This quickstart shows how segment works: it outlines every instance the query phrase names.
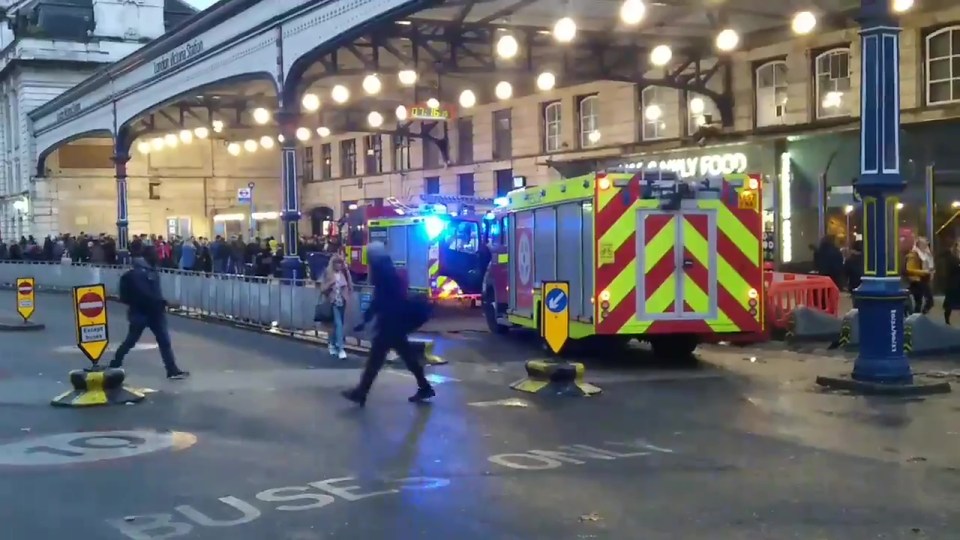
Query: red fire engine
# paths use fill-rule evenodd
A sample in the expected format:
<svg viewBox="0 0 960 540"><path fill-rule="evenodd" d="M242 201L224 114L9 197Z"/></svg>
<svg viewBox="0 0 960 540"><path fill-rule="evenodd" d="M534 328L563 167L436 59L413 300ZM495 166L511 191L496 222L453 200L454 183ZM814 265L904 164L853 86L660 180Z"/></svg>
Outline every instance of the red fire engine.
<svg viewBox="0 0 960 540"><path fill-rule="evenodd" d="M501 333L514 326L541 330L540 284L545 281L568 281L569 287L570 340L623 342L635 337L650 342L656 354L671 358L687 357L706 336L761 333L762 329L762 240L761 184L755 176L733 174L686 183L669 171L645 170L637 172L603 172L511 192L496 217L501 234L491 236L494 254L484 282L484 311L490 330Z"/></svg>

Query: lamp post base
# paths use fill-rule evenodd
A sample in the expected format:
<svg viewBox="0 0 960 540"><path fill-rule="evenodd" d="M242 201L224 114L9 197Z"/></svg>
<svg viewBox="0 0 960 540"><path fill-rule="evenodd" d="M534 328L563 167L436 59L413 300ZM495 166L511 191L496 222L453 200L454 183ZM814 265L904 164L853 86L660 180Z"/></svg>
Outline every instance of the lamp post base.
<svg viewBox="0 0 960 540"><path fill-rule="evenodd" d="M306 272L304 263L297 256L284 256L280 263L280 274L282 279L287 280L301 280L306 279Z"/></svg>
<svg viewBox="0 0 960 540"><path fill-rule="evenodd" d="M899 384L906 385L912 384L913 376L909 363L904 351L904 323L907 292L901 288L900 278L864 278L862 285L853 293L859 312L860 351L855 361L852 376L853 380L867 383L891 385Z"/></svg>

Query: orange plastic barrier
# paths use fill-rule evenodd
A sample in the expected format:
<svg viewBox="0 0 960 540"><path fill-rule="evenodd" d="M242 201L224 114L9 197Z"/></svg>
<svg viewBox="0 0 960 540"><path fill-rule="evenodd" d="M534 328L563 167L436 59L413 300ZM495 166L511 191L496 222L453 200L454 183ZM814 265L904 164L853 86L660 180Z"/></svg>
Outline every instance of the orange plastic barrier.
<svg viewBox="0 0 960 540"><path fill-rule="evenodd" d="M805 306L835 316L839 316L839 291L833 280L826 276L767 272L765 276L766 294L766 319L768 326L772 329L785 330L787 317L792 310L800 306Z"/></svg>

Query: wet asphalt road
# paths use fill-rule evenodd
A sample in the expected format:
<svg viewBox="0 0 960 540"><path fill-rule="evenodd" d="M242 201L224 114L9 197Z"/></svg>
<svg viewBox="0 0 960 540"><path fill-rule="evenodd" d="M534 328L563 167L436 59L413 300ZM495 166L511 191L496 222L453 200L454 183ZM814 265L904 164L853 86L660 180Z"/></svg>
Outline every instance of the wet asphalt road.
<svg viewBox="0 0 960 540"><path fill-rule="evenodd" d="M130 384L155 390L143 404L90 410L53 410L47 402L64 387L65 372L86 362L75 349L68 297L41 294L37 319L48 327L39 334L0 334L0 539L11 540L64 537L80 540L185 538L247 540L378 539L795 539L960 538L960 427L956 420L960 402L954 395L912 401L876 400L811 392L811 370L847 369L841 361L765 351L707 349L699 369L663 367L643 353L590 360L589 378L603 387L604 395L589 399L563 399L514 393L507 384L521 375L523 360L541 356L526 340L466 332L439 337L439 350L451 364L431 368L439 395L432 405L414 406L405 402L415 383L400 370L383 372L365 409L354 408L336 394L358 378L362 359L334 360L312 345L184 319L170 318L176 352L191 381L166 381L151 338L126 363ZM118 342L125 331L121 308L113 305L111 333ZM0 292L0 306L14 305L9 292Z"/></svg>

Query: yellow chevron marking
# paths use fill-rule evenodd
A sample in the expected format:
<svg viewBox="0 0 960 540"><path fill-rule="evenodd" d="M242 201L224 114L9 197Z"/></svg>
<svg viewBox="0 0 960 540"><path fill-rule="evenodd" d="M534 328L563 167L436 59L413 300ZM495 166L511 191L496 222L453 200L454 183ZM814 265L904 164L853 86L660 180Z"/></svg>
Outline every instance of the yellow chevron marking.
<svg viewBox="0 0 960 540"><path fill-rule="evenodd" d="M636 202L630 206L600 238L599 245L604 246L611 246L614 252L625 242L629 239L631 234L635 232L637 226L636 221Z"/></svg>
<svg viewBox="0 0 960 540"><path fill-rule="evenodd" d="M597 187L596 207L595 212L600 212L620 193L621 189L613 187L605 190L601 190Z"/></svg>
<svg viewBox="0 0 960 540"><path fill-rule="evenodd" d="M683 219L683 247L708 271L708 279L714 279L709 274L710 265L709 254L709 243L700 233L689 220ZM684 273L684 299L690 307L694 313L703 314L709 313L711 307L709 294L701 290L699 285L691 278Z"/></svg>
<svg viewBox="0 0 960 540"><path fill-rule="evenodd" d="M428 275L432 277L436 275L439 271L439 261L435 261L430 266Z"/></svg>
<svg viewBox="0 0 960 540"><path fill-rule="evenodd" d="M661 261L663 257L674 250L676 239L676 219L671 217L665 226L651 238L645 238L644 257L644 273L648 273L653 269L655 265ZM645 227L645 223L641 223L639 227Z"/></svg>
<svg viewBox="0 0 960 540"><path fill-rule="evenodd" d="M659 314L667 312L670 307L675 304L677 285L677 281L675 275L671 275L659 286L653 294L649 295L645 302L645 312L649 314Z"/></svg>
<svg viewBox="0 0 960 540"><path fill-rule="evenodd" d="M605 290L610 293L610 310L611 312L630 296L631 294L636 292L636 260L629 263L610 283Z"/></svg>
<svg viewBox="0 0 960 540"><path fill-rule="evenodd" d="M700 208L708 208L717 210L717 226L747 258L751 263L760 266L760 239L745 226L731 211L728 207L718 200L706 200L699 203Z"/></svg>

